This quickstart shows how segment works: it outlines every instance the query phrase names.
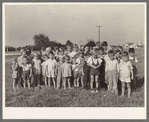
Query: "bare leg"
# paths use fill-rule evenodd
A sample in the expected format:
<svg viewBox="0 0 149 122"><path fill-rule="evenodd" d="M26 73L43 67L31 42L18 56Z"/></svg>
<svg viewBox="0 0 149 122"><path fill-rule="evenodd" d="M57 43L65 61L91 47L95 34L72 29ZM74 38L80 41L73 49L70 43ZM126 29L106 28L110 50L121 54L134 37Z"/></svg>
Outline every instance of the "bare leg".
<svg viewBox="0 0 149 122"><path fill-rule="evenodd" d="M99 77L97 76L95 76L96 88L96 90L98 90L99 82L98 84Z"/></svg>
<svg viewBox="0 0 149 122"><path fill-rule="evenodd" d="M48 85L50 89L51 86L51 78L49 76L48 81Z"/></svg>
<svg viewBox="0 0 149 122"><path fill-rule="evenodd" d="M30 89L30 81L28 79L27 83L28 85L28 89Z"/></svg>
<svg viewBox="0 0 149 122"><path fill-rule="evenodd" d="M66 78L64 78L63 82L64 86L64 90L66 90Z"/></svg>
<svg viewBox="0 0 149 122"><path fill-rule="evenodd" d="M74 78L74 87L78 86L77 85L77 80L78 79Z"/></svg>
<svg viewBox="0 0 149 122"><path fill-rule="evenodd" d="M45 82L45 87L49 86L47 84L47 78L48 77L44 76Z"/></svg>
<svg viewBox="0 0 149 122"><path fill-rule="evenodd" d="M93 89L93 87L94 77L95 76L91 75L91 82L90 85L92 91Z"/></svg>
<svg viewBox="0 0 149 122"><path fill-rule="evenodd" d="M78 76L77 81L77 87L79 87L79 82L80 78Z"/></svg>
<svg viewBox="0 0 149 122"><path fill-rule="evenodd" d="M52 78L53 84L54 84L54 88L56 88L56 82L55 78Z"/></svg>
<svg viewBox="0 0 149 122"><path fill-rule="evenodd" d="M16 79L13 78L13 91L16 91Z"/></svg>
<svg viewBox="0 0 149 122"><path fill-rule="evenodd" d="M127 83L128 93L128 98L130 98L131 92L131 88L130 83Z"/></svg>
<svg viewBox="0 0 149 122"><path fill-rule="evenodd" d="M83 77L82 75L81 77L81 82L82 88L84 88Z"/></svg>
<svg viewBox="0 0 149 122"><path fill-rule="evenodd" d="M72 89L70 83L70 78L68 76L67 80L68 84L68 88L71 89Z"/></svg>
<svg viewBox="0 0 149 122"><path fill-rule="evenodd" d="M124 96L125 87L125 83L123 81L122 83L122 96Z"/></svg>

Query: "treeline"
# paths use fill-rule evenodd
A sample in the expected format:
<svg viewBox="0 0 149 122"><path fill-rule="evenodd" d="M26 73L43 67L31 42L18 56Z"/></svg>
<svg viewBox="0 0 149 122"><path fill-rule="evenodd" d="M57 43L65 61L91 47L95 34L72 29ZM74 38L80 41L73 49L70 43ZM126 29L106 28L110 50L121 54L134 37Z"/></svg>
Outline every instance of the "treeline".
<svg viewBox="0 0 149 122"><path fill-rule="evenodd" d="M28 48L28 49L36 51L37 50L45 50L47 46L48 47L51 47L52 49L57 48L61 48L62 46L65 50L68 45L72 47L74 47L72 46L77 44L73 43L69 40L67 40L65 44L61 44L61 43L55 41L51 41L48 36L47 36L43 34L36 34L36 36L35 34L33 38L34 40L34 45L27 45L23 47L18 47L17 48L10 46L5 47L5 51L7 52L8 51L20 51L21 49L22 48ZM92 47L94 47L97 43L98 45L98 41L96 44L95 41L92 39L87 39L87 43L86 44Z"/></svg>

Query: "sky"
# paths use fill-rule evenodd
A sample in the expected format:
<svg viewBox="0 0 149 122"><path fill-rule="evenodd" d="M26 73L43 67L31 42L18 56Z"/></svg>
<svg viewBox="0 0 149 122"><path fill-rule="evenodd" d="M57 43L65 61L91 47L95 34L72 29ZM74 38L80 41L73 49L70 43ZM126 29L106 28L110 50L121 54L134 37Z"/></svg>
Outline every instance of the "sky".
<svg viewBox="0 0 149 122"><path fill-rule="evenodd" d="M95 41L99 41L98 33L98 25L102 26L100 29L100 41L106 41L112 45L124 44L128 42L132 42L140 44L145 38L144 33L145 35L145 4L81 4L83 3L77 4L62 4L43 4L17 5L5 5L5 45L13 46L16 47L28 45L33 45L34 43L33 36L40 33L44 34L49 37L50 40L59 42L63 44L68 40L72 41L73 43L80 44L86 44L88 39L92 39Z"/></svg>

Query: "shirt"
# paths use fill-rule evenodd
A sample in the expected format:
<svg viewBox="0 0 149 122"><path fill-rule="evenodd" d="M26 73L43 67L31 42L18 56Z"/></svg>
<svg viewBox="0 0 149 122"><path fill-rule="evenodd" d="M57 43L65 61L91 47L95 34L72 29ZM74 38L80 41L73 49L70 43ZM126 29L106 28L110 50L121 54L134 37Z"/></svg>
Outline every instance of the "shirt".
<svg viewBox="0 0 149 122"><path fill-rule="evenodd" d="M92 65L93 61L95 65L96 64L98 63L101 64L102 60L99 58L96 59L92 57L89 57L88 61L86 62L91 65Z"/></svg>
<svg viewBox="0 0 149 122"><path fill-rule="evenodd" d="M33 66L33 72L36 74L41 74L41 60L40 59L36 60L38 59L34 59L32 60Z"/></svg>
<svg viewBox="0 0 149 122"><path fill-rule="evenodd" d="M119 71L118 66L118 62L115 58L114 60L108 60L106 63L105 72L106 72L110 71L115 70Z"/></svg>
<svg viewBox="0 0 149 122"><path fill-rule="evenodd" d="M136 57L131 57L129 54L129 60L135 60L135 63L138 63L138 61Z"/></svg>
<svg viewBox="0 0 149 122"><path fill-rule="evenodd" d="M32 67L32 65L31 64L27 64L25 65L21 65L21 66L24 72L25 71L29 71Z"/></svg>
<svg viewBox="0 0 149 122"><path fill-rule="evenodd" d="M45 62L47 63L45 64L47 68L48 74L50 71L51 70L56 70L56 66L57 64L56 60L53 60L49 59Z"/></svg>
<svg viewBox="0 0 149 122"><path fill-rule="evenodd" d="M108 55L108 54L104 56L105 63L106 62L111 59L109 57Z"/></svg>

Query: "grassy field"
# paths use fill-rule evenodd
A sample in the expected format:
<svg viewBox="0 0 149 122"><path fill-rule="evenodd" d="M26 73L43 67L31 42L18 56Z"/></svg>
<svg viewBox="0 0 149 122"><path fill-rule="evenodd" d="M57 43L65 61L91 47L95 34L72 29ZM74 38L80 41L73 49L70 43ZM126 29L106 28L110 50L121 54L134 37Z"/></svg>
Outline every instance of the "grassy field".
<svg viewBox="0 0 149 122"><path fill-rule="evenodd" d="M12 56L4 56L6 57L5 62L5 90L5 106L8 107L143 107L144 105L144 58L144 54L142 49L138 49L137 51L136 49L136 55L139 61L138 65L137 84L137 90L132 92L131 98L128 99L126 94L122 99L121 97L111 93L106 93L108 92L104 90L106 89L101 89L101 92L93 94L91 94L89 90L85 90L81 88L71 89L73 90L67 90L65 91L61 89L59 90L52 88L45 88L37 89L33 90L32 88L28 90L21 88L17 92L13 92L12 87L12 81L11 77L12 73L11 64L11 60L10 60Z"/></svg>

